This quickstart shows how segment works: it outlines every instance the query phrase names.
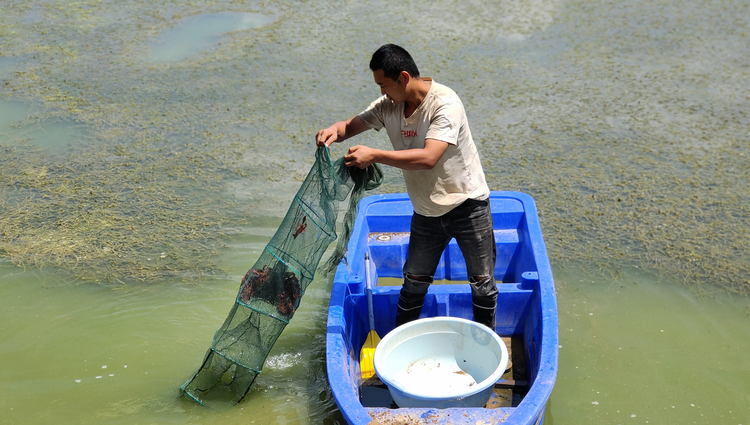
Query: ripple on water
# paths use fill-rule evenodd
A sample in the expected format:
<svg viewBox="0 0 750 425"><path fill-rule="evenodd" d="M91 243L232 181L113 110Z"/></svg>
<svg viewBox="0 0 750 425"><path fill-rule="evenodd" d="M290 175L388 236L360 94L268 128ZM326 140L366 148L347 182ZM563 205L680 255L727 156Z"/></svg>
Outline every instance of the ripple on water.
<svg viewBox="0 0 750 425"><path fill-rule="evenodd" d="M267 368L279 370L282 370L290 368L300 363L302 358L302 354L298 352L299 353L285 353L273 356L267 359L265 366Z"/></svg>

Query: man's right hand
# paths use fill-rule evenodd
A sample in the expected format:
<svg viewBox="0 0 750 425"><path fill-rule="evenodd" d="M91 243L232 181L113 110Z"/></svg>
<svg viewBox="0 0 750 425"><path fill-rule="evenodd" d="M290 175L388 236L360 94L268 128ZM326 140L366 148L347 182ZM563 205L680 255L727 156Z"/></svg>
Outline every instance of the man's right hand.
<svg viewBox="0 0 750 425"><path fill-rule="evenodd" d="M327 128L319 131L316 135L316 145L320 147L324 146L328 147L335 142L342 142L347 139L366 131L368 128L361 120L358 116L356 116L346 121L338 121Z"/></svg>
<svg viewBox="0 0 750 425"><path fill-rule="evenodd" d="M327 128L319 131L318 131L316 135L316 145L319 147L325 146L328 147L333 143L337 141L338 137L338 130L335 124Z"/></svg>

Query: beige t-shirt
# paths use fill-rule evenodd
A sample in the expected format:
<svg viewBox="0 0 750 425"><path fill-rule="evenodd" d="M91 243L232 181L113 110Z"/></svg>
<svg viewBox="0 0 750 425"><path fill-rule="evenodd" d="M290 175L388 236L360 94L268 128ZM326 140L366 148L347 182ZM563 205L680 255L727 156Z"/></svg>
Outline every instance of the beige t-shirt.
<svg viewBox="0 0 750 425"><path fill-rule="evenodd" d="M486 199L489 195L489 191L476 147L473 141L463 105L456 93L447 87L426 78L432 84L424 100L409 118L404 117L404 103L394 104L384 95L372 103L366 110L359 114L360 119L370 128L378 130L385 128L395 150L424 148L425 139L433 139L449 143L448 148L436 165L430 170L403 170L407 190L416 212L422 216L437 217L445 214L468 199Z"/></svg>

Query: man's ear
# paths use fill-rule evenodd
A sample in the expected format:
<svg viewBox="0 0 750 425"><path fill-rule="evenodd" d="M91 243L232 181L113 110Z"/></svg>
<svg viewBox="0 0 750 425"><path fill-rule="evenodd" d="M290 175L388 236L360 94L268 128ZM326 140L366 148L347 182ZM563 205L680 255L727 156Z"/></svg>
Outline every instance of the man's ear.
<svg viewBox="0 0 750 425"><path fill-rule="evenodd" d="M403 82L404 87L407 85L411 78L411 77L407 71L401 71L400 75L399 76L399 82Z"/></svg>

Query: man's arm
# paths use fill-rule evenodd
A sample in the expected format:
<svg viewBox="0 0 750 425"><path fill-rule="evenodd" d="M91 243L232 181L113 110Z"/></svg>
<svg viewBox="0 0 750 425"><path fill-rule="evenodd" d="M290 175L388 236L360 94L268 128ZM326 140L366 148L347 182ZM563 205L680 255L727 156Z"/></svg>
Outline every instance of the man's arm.
<svg viewBox="0 0 750 425"><path fill-rule="evenodd" d="M433 139L426 139L424 148L393 151L388 151L370 148L365 146L354 146L350 148L347 155L345 155L345 164L349 167L354 166L363 169L373 163L379 163L407 170L428 170L434 167L448 148L449 143Z"/></svg>
<svg viewBox="0 0 750 425"><path fill-rule="evenodd" d="M358 115L346 121L340 121L336 122L327 128L319 131L316 135L316 142L317 146L329 146L335 142L341 142L349 138L357 135L369 129L359 117Z"/></svg>

